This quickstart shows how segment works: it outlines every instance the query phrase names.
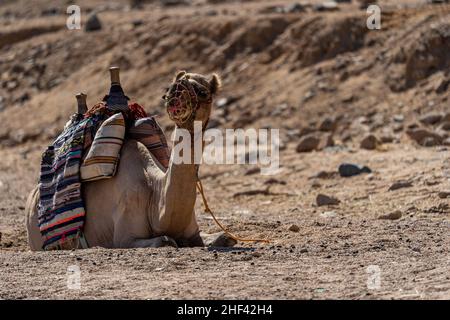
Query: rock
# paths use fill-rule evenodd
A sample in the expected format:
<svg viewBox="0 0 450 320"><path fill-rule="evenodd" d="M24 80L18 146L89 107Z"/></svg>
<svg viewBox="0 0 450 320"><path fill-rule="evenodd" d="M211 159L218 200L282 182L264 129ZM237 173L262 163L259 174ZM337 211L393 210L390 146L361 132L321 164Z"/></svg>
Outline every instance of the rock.
<svg viewBox="0 0 450 320"><path fill-rule="evenodd" d="M412 139L418 143L418 144L423 146L438 145L442 144L442 137L436 133L433 132L425 129L419 128L415 129L411 129L407 130L407 135Z"/></svg>
<svg viewBox="0 0 450 320"><path fill-rule="evenodd" d="M246 176L255 174L259 174L261 171L259 167L254 167L256 168L251 168L246 171L245 174Z"/></svg>
<svg viewBox="0 0 450 320"><path fill-rule="evenodd" d="M449 198L450 196L450 191L442 191L438 193L438 197L442 199Z"/></svg>
<svg viewBox="0 0 450 320"><path fill-rule="evenodd" d="M336 198L332 197L322 194L318 194L316 198L316 203L318 206L333 205L338 205L340 202L341 201Z"/></svg>
<svg viewBox="0 0 450 320"><path fill-rule="evenodd" d="M442 144L442 142L439 142L435 139L431 137L427 137L423 140L422 145L425 147L431 147L436 146Z"/></svg>
<svg viewBox="0 0 450 320"><path fill-rule="evenodd" d="M137 20L133 20L132 23L133 27L138 27L144 24L144 21L140 19L135 19Z"/></svg>
<svg viewBox="0 0 450 320"><path fill-rule="evenodd" d="M175 6L186 5L190 5L191 3L191 1L187 0L160 0L161 5L164 6Z"/></svg>
<svg viewBox="0 0 450 320"><path fill-rule="evenodd" d="M232 101L233 100L227 97L222 97L224 98L221 98L217 100L216 105L218 108L222 108L228 106Z"/></svg>
<svg viewBox="0 0 450 320"><path fill-rule="evenodd" d="M419 118L419 121L423 124L429 125L433 125L438 123L442 120L444 115L441 113L436 113L432 112L424 115Z"/></svg>
<svg viewBox="0 0 450 320"><path fill-rule="evenodd" d="M309 152L317 149L319 145L320 141L321 140L317 137L313 135L307 135L302 138L300 142L297 146L296 151L299 152Z"/></svg>
<svg viewBox="0 0 450 320"><path fill-rule="evenodd" d="M304 12L305 10L305 6L299 3L291 3L293 4L289 4L284 7L283 10L284 13L293 13Z"/></svg>
<svg viewBox="0 0 450 320"><path fill-rule="evenodd" d="M85 26L85 31L88 32L97 31L102 29L102 25L96 13L93 13L88 16Z"/></svg>
<svg viewBox="0 0 450 320"><path fill-rule="evenodd" d="M331 132L335 131L337 126L337 123L335 119L327 117L327 118L324 119L320 125L319 128L320 131Z"/></svg>
<svg viewBox="0 0 450 320"><path fill-rule="evenodd" d="M450 131L450 122L445 122L441 124L438 129L440 131ZM0 100L1 102L1 98Z"/></svg>
<svg viewBox="0 0 450 320"><path fill-rule="evenodd" d="M233 247L237 242L236 240L225 233L221 233L221 234L207 246L212 247Z"/></svg>
<svg viewBox="0 0 450 320"><path fill-rule="evenodd" d="M327 211L322 213L319 215L323 218L333 218L337 216L337 213L334 211Z"/></svg>
<svg viewBox="0 0 450 320"><path fill-rule="evenodd" d="M393 116L393 121L399 123L403 123L405 118L404 119L404 115L400 114L397 114Z"/></svg>
<svg viewBox="0 0 450 320"><path fill-rule="evenodd" d="M362 166L354 164L346 163L344 163L339 166L338 170L341 177L349 177L361 174L362 173L370 173L372 172L370 168L366 166Z"/></svg>
<svg viewBox="0 0 450 320"><path fill-rule="evenodd" d="M296 232L296 233L300 231L300 230L299 226L298 226L294 224L293 224L287 229L292 232Z"/></svg>
<svg viewBox="0 0 450 320"><path fill-rule="evenodd" d="M385 215L381 215L378 219L389 220L396 220L401 218L402 216L402 212L399 210L397 210L395 211Z"/></svg>
<svg viewBox="0 0 450 320"><path fill-rule="evenodd" d="M373 135L374 134L369 134L362 139L360 143L360 148L368 150L375 150L381 143L378 138Z"/></svg>
<svg viewBox="0 0 450 320"><path fill-rule="evenodd" d="M439 94L446 92L450 84L450 79L441 79L437 85L435 89L435 92Z"/></svg>
<svg viewBox="0 0 450 320"><path fill-rule="evenodd" d="M310 177L309 179L317 179L315 178L322 179L329 179L333 178L336 174L336 172L324 171L319 171L318 173Z"/></svg>
<svg viewBox="0 0 450 320"><path fill-rule="evenodd" d="M396 181L398 182L394 182L389 188L388 191L392 191L404 188L412 187L413 185L411 181Z"/></svg>
<svg viewBox="0 0 450 320"><path fill-rule="evenodd" d="M315 5L314 8L315 11L321 11L319 12L326 11L335 11L339 10L338 3L334 1L327 1L320 4Z"/></svg>

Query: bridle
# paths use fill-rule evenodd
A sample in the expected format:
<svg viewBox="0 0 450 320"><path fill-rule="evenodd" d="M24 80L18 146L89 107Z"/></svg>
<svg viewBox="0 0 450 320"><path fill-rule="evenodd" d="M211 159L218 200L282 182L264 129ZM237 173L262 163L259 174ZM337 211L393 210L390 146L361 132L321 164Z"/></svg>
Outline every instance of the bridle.
<svg viewBox="0 0 450 320"><path fill-rule="evenodd" d="M169 118L179 126L181 126L187 122L195 119L197 110L200 108L200 100L194 86L189 79L189 75L184 75L173 83L169 89L168 94L163 97L165 101L166 108ZM212 102L211 97L206 101L201 101L203 103L207 104ZM203 131L206 127L208 121L203 124ZM173 109L170 107L175 106Z"/></svg>

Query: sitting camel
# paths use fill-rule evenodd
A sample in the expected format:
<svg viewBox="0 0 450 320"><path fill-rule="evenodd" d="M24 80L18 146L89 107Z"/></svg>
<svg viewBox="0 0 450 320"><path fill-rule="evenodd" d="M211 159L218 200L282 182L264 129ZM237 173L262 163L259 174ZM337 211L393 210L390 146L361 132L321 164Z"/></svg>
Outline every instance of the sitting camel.
<svg viewBox="0 0 450 320"><path fill-rule="evenodd" d="M200 234L194 211L198 165L185 163L177 164L173 161L174 149L166 172L142 143L129 139L124 142L121 152L121 158L116 175L109 179L83 183L83 194L87 214L84 229L84 235L89 247L122 248L132 248L174 246L204 246L204 242ZM201 121L204 131L211 112L212 100L220 86L220 80L216 74L209 77L182 71L177 74L165 97L169 115L185 109L187 101L179 98L180 92L175 89L180 80L188 81L198 98L189 107L197 110L182 123L176 122L175 134L179 129L186 129L193 135L194 121ZM38 226L38 215L39 189L37 186L29 196L26 208L26 220L29 243L32 250L42 250L44 240ZM192 149L195 140L191 136ZM208 243L217 235L208 238Z"/></svg>

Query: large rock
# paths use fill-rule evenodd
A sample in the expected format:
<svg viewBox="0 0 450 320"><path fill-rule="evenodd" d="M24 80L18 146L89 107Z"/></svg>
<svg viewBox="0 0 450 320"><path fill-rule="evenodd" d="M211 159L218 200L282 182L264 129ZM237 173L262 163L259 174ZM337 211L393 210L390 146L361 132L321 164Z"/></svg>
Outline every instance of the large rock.
<svg viewBox="0 0 450 320"><path fill-rule="evenodd" d="M368 150L375 150L381 143L379 139L375 136L373 134L369 134L362 139L360 143L360 148Z"/></svg>
<svg viewBox="0 0 450 320"><path fill-rule="evenodd" d="M340 202L340 200L334 197L328 196L323 194L319 194L316 198L316 202L317 206L334 205L338 205Z"/></svg>
<svg viewBox="0 0 450 320"><path fill-rule="evenodd" d="M344 163L339 166L338 170L341 177L350 177L364 173L370 173L372 172L370 168L366 166L361 166L356 164Z"/></svg>
<svg viewBox="0 0 450 320"><path fill-rule="evenodd" d="M441 145L443 140L443 138L439 135L438 134L423 128L417 128L415 129L411 129L407 131L407 135L412 139L418 143L419 145L426 146L430 146Z"/></svg>
<svg viewBox="0 0 450 320"><path fill-rule="evenodd" d="M437 113L433 112L424 115L419 118L419 121L424 124L429 125L433 125L438 123L442 120L444 116L442 113Z"/></svg>
<svg viewBox="0 0 450 320"><path fill-rule="evenodd" d="M313 135L309 135L302 137L300 142L297 146L296 151L299 152L309 152L317 149L320 143L320 139L317 136Z"/></svg>
<svg viewBox="0 0 450 320"><path fill-rule="evenodd" d="M380 216L379 219L386 220L396 220L401 218L402 216L402 212L400 210L396 210L396 211L383 215Z"/></svg>

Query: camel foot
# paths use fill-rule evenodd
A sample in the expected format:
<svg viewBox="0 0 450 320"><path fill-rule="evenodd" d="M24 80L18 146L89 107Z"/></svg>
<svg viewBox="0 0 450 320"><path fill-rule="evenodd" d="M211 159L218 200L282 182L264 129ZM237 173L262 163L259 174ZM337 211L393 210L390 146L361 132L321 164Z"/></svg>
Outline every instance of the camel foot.
<svg viewBox="0 0 450 320"><path fill-rule="evenodd" d="M205 246L212 247L232 247L237 244L237 241L226 234L227 233L222 232L218 232L220 233L210 234L201 234Z"/></svg>
<svg viewBox="0 0 450 320"><path fill-rule="evenodd" d="M174 247L178 247L177 242L173 239L167 236L162 236L155 239L158 239L157 244L158 244L157 247L164 247L169 246Z"/></svg>

